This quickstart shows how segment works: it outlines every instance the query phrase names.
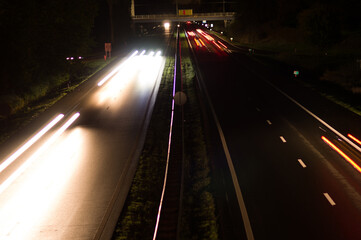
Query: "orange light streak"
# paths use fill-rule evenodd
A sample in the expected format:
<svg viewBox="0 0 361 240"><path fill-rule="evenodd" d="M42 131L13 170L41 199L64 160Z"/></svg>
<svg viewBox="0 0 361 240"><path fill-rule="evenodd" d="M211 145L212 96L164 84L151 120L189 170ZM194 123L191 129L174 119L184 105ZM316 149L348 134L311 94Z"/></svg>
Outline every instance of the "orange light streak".
<svg viewBox="0 0 361 240"><path fill-rule="evenodd" d="M359 166L349 157L342 151L326 138L327 137L322 136L322 140L325 142L332 148L336 151L347 161L357 170L361 173L361 167Z"/></svg>
<svg viewBox="0 0 361 240"><path fill-rule="evenodd" d="M356 142L360 145L361 145L361 141L350 134L347 135L347 136Z"/></svg>
<svg viewBox="0 0 361 240"><path fill-rule="evenodd" d="M223 47L227 49L227 46L225 45L220 41L217 42L223 46Z"/></svg>
<svg viewBox="0 0 361 240"><path fill-rule="evenodd" d="M193 40L195 41L197 46L199 47L200 45L196 38Z"/></svg>
<svg viewBox="0 0 361 240"><path fill-rule="evenodd" d="M223 49L215 42L213 42L219 49L223 51Z"/></svg>
<svg viewBox="0 0 361 240"><path fill-rule="evenodd" d="M199 40L203 46L205 46L204 42L200 39Z"/></svg>

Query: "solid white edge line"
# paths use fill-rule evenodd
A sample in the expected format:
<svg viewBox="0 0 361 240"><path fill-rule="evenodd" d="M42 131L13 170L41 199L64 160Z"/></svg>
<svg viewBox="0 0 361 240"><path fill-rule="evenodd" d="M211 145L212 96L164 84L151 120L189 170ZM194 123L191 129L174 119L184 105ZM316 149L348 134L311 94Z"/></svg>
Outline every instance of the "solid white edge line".
<svg viewBox="0 0 361 240"><path fill-rule="evenodd" d="M306 168L306 166L304 162L303 163L302 159L298 159L298 161L303 168Z"/></svg>
<svg viewBox="0 0 361 240"><path fill-rule="evenodd" d="M333 206L337 205L336 204L333 200L328 193L323 193L326 198L331 205Z"/></svg>
<svg viewBox="0 0 361 240"><path fill-rule="evenodd" d="M257 72L249 68L247 69L264 81L283 95L301 108L317 120L326 127L332 131L337 135L340 137L350 145L356 149L357 151L361 152L361 147L358 146L346 137L339 132L324 121L305 107L287 94L275 85L269 81L267 80L261 75ZM230 44L233 46L235 45ZM238 62L240 62L239 59Z"/></svg>
<svg viewBox="0 0 361 240"><path fill-rule="evenodd" d="M357 151L361 152L361 147L358 146L342 134L328 124L316 115L309 110L294 99L280 89L272 83L265 79L261 77L263 80L286 97L287 98L297 105L321 123L345 141L350 145L356 149ZM256 74L259 76L261 75Z"/></svg>

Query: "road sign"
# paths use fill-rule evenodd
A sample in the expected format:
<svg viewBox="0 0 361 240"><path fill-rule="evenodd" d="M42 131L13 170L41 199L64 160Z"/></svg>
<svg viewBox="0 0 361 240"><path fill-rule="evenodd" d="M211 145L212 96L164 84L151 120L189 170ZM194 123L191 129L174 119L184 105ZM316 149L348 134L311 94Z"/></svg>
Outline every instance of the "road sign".
<svg viewBox="0 0 361 240"><path fill-rule="evenodd" d="M178 10L178 15L181 16L188 16L193 15L193 13L192 9L182 9Z"/></svg>
<svg viewBox="0 0 361 240"><path fill-rule="evenodd" d="M111 43L105 43L105 54L104 58L106 59L106 57L109 57L110 59L111 55Z"/></svg>

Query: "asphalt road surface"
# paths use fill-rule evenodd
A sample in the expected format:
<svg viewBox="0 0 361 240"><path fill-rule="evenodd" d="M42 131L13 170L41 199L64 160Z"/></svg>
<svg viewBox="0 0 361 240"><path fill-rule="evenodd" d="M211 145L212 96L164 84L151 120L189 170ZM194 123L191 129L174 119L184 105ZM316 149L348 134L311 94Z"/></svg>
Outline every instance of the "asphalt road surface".
<svg viewBox="0 0 361 240"><path fill-rule="evenodd" d="M243 49L237 49L206 30L196 31L201 27L189 25L187 29L189 39L194 50L202 78L205 84L227 144L248 216L253 237L257 239L361 239L361 172L321 138L324 136L357 165L361 165L360 152L355 148L360 147L355 141L351 141L354 146L350 146L348 134L361 138L360 117L325 99L315 92L305 87L295 80L290 70L268 67L259 63ZM250 239L251 234L246 234L245 224L236 195L234 186L215 123L211 127L212 145L211 154L215 170L215 188L220 220L220 230L222 239ZM335 131L347 137L342 138Z"/></svg>
<svg viewBox="0 0 361 240"><path fill-rule="evenodd" d="M131 183L152 111L164 65L165 60L161 52L140 49L137 53L118 60L111 67L95 76L59 102L8 141L1 146L0 179L0 239L109 239L111 236Z"/></svg>

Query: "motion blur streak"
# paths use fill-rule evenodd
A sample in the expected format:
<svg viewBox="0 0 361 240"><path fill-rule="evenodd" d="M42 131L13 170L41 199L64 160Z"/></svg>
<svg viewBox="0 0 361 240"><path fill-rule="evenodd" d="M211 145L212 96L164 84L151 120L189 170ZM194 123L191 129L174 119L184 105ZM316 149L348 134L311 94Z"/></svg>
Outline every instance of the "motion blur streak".
<svg viewBox="0 0 361 240"><path fill-rule="evenodd" d="M163 61L164 61L160 51L158 51L154 56L154 52L152 52L147 56L143 57L143 59L139 59L142 61L141 67L138 79L142 87L142 89L149 89L149 87L153 86L155 81L156 81L158 73L162 70L162 65Z"/></svg>
<svg viewBox="0 0 361 240"><path fill-rule="evenodd" d="M360 145L361 145L361 141L353 136L354 135L348 134L347 136L353 140Z"/></svg>
<svg viewBox="0 0 361 240"><path fill-rule="evenodd" d="M204 42L200 39L199 40L203 46L205 46Z"/></svg>
<svg viewBox="0 0 361 240"><path fill-rule="evenodd" d="M202 35L208 40L210 41L214 41L214 38L209 35L200 29L195 30Z"/></svg>
<svg viewBox="0 0 361 240"><path fill-rule="evenodd" d="M223 47L227 49L227 46L225 45L220 41L217 42L223 46Z"/></svg>
<svg viewBox="0 0 361 240"><path fill-rule="evenodd" d="M188 35L194 37L195 35L196 34L192 31L188 31L188 33L187 31Z"/></svg>
<svg viewBox="0 0 361 240"><path fill-rule="evenodd" d="M322 136L323 141L325 142L332 148L336 151L348 162L358 171L361 173L361 167L359 166L349 157L337 147L326 138L327 137Z"/></svg>
<svg viewBox="0 0 361 240"><path fill-rule="evenodd" d="M223 50L221 47L222 46L220 46L215 42L213 42L215 46L216 45L220 50L224 51Z"/></svg>
<svg viewBox="0 0 361 240"><path fill-rule="evenodd" d="M97 106L102 106L106 103L110 103L115 104L118 108L122 102L120 99L126 94L128 87L138 79L138 83L141 84L140 90L149 90L149 87L153 86L157 78L157 74L163 69L164 57L161 56L162 52L160 51L151 51L145 56L146 51L144 50L138 55L134 56L130 59L123 63L122 68L103 86L95 96L95 102Z"/></svg>
<svg viewBox="0 0 361 240"><path fill-rule="evenodd" d="M69 180L73 176L85 154L85 139L81 128L76 128L60 139L48 151L44 152L36 163L31 168L29 173L24 175L24 181L16 184L10 193L2 195L0 209L0 239L34 239L34 235L39 229L37 228L44 219L49 219L50 211L60 200L61 194Z"/></svg>
<svg viewBox="0 0 361 240"><path fill-rule="evenodd" d="M55 125L65 116L63 114L59 114L58 116L47 125L33 137L20 148L13 154L3 162L0 166L0 173L6 168L14 161L23 153L30 147L38 140Z"/></svg>
<svg viewBox="0 0 361 240"><path fill-rule="evenodd" d="M101 80L98 84L98 86L102 86L106 81L114 75L124 66L126 62L133 58L138 52L138 50L137 50L133 52L130 57L127 58L125 62L122 63L117 67L109 74Z"/></svg>
<svg viewBox="0 0 361 240"><path fill-rule="evenodd" d="M195 41L197 46L201 46L200 45L196 38L193 40Z"/></svg>
<svg viewBox="0 0 361 240"><path fill-rule="evenodd" d="M39 155L53 143L70 125L78 118L80 114L76 113L56 132L53 134L51 138L47 141L26 161L8 178L0 185L0 194L9 186L15 181L17 177L21 175L31 164L34 160L36 160Z"/></svg>

